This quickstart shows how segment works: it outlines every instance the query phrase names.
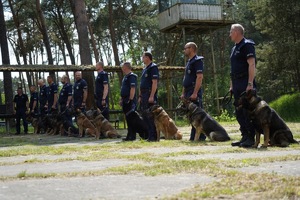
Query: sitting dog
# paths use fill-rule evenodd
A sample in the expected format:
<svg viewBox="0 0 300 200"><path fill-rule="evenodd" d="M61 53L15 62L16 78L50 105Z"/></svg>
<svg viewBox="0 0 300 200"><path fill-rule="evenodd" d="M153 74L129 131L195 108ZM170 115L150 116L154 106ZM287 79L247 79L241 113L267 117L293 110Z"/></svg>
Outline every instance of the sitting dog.
<svg viewBox="0 0 300 200"><path fill-rule="evenodd" d="M128 126L132 127L133 130L131 130L132 132L132 134L134 134L138 133L141 139L147 139L149 135L149 131L148 127L146 123L137 111L132 111L128 113L126 113L127 117L127 120ZM133 137L135 138L135 134ZM130 136L128 135L129 136L125 138L127 138Z"/></svg>
<svg viewBox="0 0 300 200"><path fill-rule="evenodd" d="M196 130L195 138L194 141L197 141L201 133L204 133L210 140L215 141L226 141L230 140L230 137L222 126L201 108L192 102L188 100L183 100L176 109L182 114L186 114L191 124Z"/></svg>
<svg viewBox="0 0 300 200"><path fill-rule="evenodd" d="M28 116L27 114L26 121L30 123L31 123L32 127L34 128L34 132L32 133L37 134L39 134L41 130L40 131L41 127L39 126L40 122L39 123L40 119L38 116L33 116L33 114L29 114Z"/></svg>
<svg viewBox="0 0 300 200"><path fill-rule="evenodd" d="M275 110L270 107L267 103L257 96L256 90L250 90L243 93L240 98L238 102L238 109L244 108L248 110L249 116L254 126L256 133L256 139L255 143L253 147L257 148L260 142L260 134L264 134L264 143L261 147L267 148L269 142L271 146L287 147L291 143L299 143L294 140L292 133L282 118L277 114Z"/></svg>
<svg viewBox="0 0 300 200"><path fill-rule="evenodd" d="M121 137L116 130L107 119L105 119L100 110L96 109L98 110L90 110L86 112L86 115L88 118L94 125L97 129L97 131L103 135L103 137L108 138L119 138Z"/></svg>
<svg viewBox="0 0 300 200"><path fill-rule="evenodd" d="M150 110L153 115L157 133L157 141L161 140L160 139L160 132L164 133L165 139L172 139L181 140L182 138L182 134L178 129L174 122L169 116L166 112L161 106L157 105L153 105L150 109Z"/></svg>
<svg viewBox="0 0 300 200"><path fill-rule="evenodd" d="M70 122L65 113L60 113L57 118L58 124L58 125L60 128L60 132L61 136L67 136L71 137L72 136L77 137L79 135L79 131L78 128L75 127L72 122Z"/></svg>
<svg viewBox="0 0 300 200"><path fill-rule="evenodd" d="M101 138L100 137L100 133L88 118L82 113L80 109L78 109L74 112L76 113L77 120L76 122L79 129L79 133L78 136L81 137L83 136L84 129L86 131L84 132L90 135L93 136L97 139Z"/></svg>

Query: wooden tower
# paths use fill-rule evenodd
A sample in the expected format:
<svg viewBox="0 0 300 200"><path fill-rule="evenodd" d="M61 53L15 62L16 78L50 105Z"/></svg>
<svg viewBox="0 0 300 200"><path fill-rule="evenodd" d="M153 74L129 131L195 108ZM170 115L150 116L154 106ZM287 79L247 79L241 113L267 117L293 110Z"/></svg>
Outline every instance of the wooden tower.
<svg viewBox="0 0 300 200"><path fill-rule="evenodd" d="M158 13L159 25L160 31L166 33L181 33L184 41L182 42L186 43L185 38L187 33L189 35L210 34L212 39L212 32L220 28L223 28L229 25L234 23L234 11L233 0L158 0L159 8L159 15ZM215 61L213 50L213 42L211 42L211 48L212 54L214 83L216 95L217 104L217 108L218 115L220 112L219 99L217 79Z"/></svg>

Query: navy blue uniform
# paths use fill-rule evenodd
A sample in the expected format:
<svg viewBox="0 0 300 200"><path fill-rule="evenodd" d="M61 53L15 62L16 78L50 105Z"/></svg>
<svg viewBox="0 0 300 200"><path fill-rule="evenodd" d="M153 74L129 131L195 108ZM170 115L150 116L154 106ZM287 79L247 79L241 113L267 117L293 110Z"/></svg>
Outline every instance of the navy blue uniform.
<svg viewBox="0 0 300 200"><path fill-rule="evenodd" d="M249 67L247 59L252 57L256 58L255 49L254 47L255 43L251 40L243 38L243 40L232 48L230 59L231 61L231 75L232 87L234 98L236 103L241 93L245 91L247 87L248 83L249 71ZM238 109L240 110L236 110L236 116L237 120L240 125L240 130L243 136L249 135L253 138L255 133L253 126L247 116L247 111L243 109ZM256 88L255 81L253 83L253 88Z"/></svg>
<svg viewBox="0 0 300 200"><path fill-rule="evenodd" d="M159 73L157 65L154 63L150 63L147 67L143 69L141 80L140 88L141 100L140 107L141 105L142 115L144 119L144 120L147 124L149 129L149 136L148 140L152 141L157 139L157 135L153 117L148 115L147 110L153 105L149 105L148 101L151 93L152 87L152 80L158 80L159 78ZM157 102L157 92L156 90L154 97L154 104L158 103Z"/></svg>
<svg viewBox="0 0 300 200"><path fill-rule="evenodd" d="M40 110L40 114L42 115L46 114L45 106L47 102L48 87L46 85L42 85L44 86L40 87L39 98Z"/></svg>
<svg viewBox="0 0 300 200"><path fill-rule="evenodd" d="M122 104L122 108L126 118L128 130L127 136L126 138L130 140L135 140L136 138L136 132L134 128L133 126L132 128L132 123L129 123L131 119L128 117L130 113L135 111L136 109L136 94L132 100L128 99L130 98L130 92L131 88L135 88L136 90L137 84L137 75L132 72L128 73L130 74L125 75L122 81L121 92Z"/></svg>
<svg viewBox="0 0 300 200"><path fill-rule="evenodd" d="M52 84L48 86L47 95L48 108L48 112L51 112L51 109L53 105L54 101L54 94L57 94L58 90L57 85L54 83L52 83ZM57 103L56 105L56 110L57 108Z"/></svg>
<svg viewBox="0 0 300 200"><path fill-rule="evenodd" d="M82 113L83 111L84 113L85 109L86 108L82 107L83 100L84 90L87 90L87 82L83 79L79 79L81 80L77 80L74 84L73 91L74 91L73 96L73 100L74 100L73 104L75 109L79 108L82 109Z"/></svg>
<svg viewBox="0 0 300 200"><path fill-rule="evenodd" d="M15 95L14 99L16 114L16 128L17 134L20 134L20 122L21 118L23 120L24 132L27 133L28 131L28 124L26 120L26 110L27 112L26 102L28 102L28 96L26 94L18 95L19 94Z"/></svg>
<svg viewBox="0 0 300 200"><path fill-rule="evenodd" d="M65 83L62 88L60 92L60 93L59 97L58 102L60 106L60 112L64 112L67 108L67 101L68 97L72 96L72 85L68 84L70 83ZM70 104L72 103L70 102L69 102Z"/></svg>
<svg viewBox="0 0 300 200"><path fill-rule="evenodd" d="M197 74L202 74L204 69L203 61L202 61L204 57L195 55L192 59L189 59L186 65L185 74L183 81L184 93L185 91L184 96L187 99L189 99L192 94L193 94L196 82L197 76ZM197 105L202 108L203 108L202 97L202 87L198 90L197 99L193 102ZM190 138L190 140L194 140L196 130L193 126L192 128ZM202 132L199 139L201 140L205 140L206 138L204 134Z"/></svg>
<svg viewBox="0 0 300 200"><path fill-rule="evenodd" d="M35 102L36 100L36 106L35 106L33 114L36 116L37 116L38 112L38 93L36 92L34 92L32 93L31 94L29 108L30 108L30 112L32 113L34 100Z"/></svg>
<svg viewBox="0 0 300 200"><path fill-rule="evenodd" d="M108 75L105 71L100 71L102 72L99 72L97 77L95 81L95 91L96 103L97 107L101 110L103 116L108 120L109 120L109 100L108 95L109 97L108 93L107 96L105 100L106 104L105 106L102 105L102 101L104 88L104 85L109 84Z"/></svg>

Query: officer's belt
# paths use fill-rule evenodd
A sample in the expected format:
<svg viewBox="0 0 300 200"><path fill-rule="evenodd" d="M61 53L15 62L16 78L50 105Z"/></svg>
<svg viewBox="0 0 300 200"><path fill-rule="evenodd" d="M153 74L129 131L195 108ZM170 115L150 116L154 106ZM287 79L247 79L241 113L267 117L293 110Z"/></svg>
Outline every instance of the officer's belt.
<svg viewBox="0 0 300 200"><path fill-rule="evenodd" d="M240 73L236 74L230 73L230 76L232 80L240 79L245 78L248 76L248 72L242 72L244 73Z"/></svg>
<svg viewBox="0 0 300 200"><path fill-rule="evenodd" d="M193 84L192 86L186 87L184 87L185 91L187 91L194 90L195 86Z"/></svg>
<svg viewBox="0 0 300 200"><path fill-rule="evenodd" d="M140 91L140 92L144 93L145 92L151 92L151 89L145 89L141 88Z"/></svg>

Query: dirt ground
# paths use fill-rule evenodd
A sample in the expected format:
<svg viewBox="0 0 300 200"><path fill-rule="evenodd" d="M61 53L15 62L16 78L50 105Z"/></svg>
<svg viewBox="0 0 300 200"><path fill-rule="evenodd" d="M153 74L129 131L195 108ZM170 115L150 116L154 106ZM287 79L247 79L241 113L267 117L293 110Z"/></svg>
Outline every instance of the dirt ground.
<svg viewBox="0 0 300 200"><path fill-rule="evenodd" d="M152 164L142 161L115 158L113 159L104 159L97 161L84 161L76 159L78 155L69 153L67 154L48 155L48 154L8 156L2 155L0 158L0 176L3 180L0 183L0 199L4 200L25 199L43 199L47 200L84 199L163 199L180 193L184 190L203 185L209 184L215 181L220 181L219 178L210 176L206 174L183 173L167 175L147 176L142 173L134 173L119 175L80 176L57 178L16 178L20 173L25 172L29 174L40 174L76 172L99 170L105 170L113 167L138 164ZM119 150L118 153L122 155L141 155L147 153L151 153L157 156L170 153L166 160L184 160L188 161L195 160L218 159L226 160L230 161L234 160L252 158L268 158L292 155L300 155L300 148L287 148L278 150L252 151L240 153L236 147L231 147L228 143L223 145L198 145L166 147L162 147L128 148ZM274 173L286 176L300 177L300 159L277 162L257 164L257 166L250 166L236 169L245 173ZM13 136L8 135L3 137L28 137L35 141L39 141L40 145L61 147L80 146L96 146L111 143L119 143L122 139L101 140L97 141L89 140L85 141L77 138L62 138L58 136L37 135ZM239 135L237 125L228 125L225 130L229 130L230 136L235 136ZM192 152L205 151L205 154L192 154L176 156L170 155L182 152L187 151ZM15 150L19 146L7 146L0 148L0 152L10 150ZM188 140L189 127L184 127L180 130L185 133L183 140ZM246 197L240 194L233 197L218 197L224 199L243 199ZM27 162L30 160L38 160L41 162ZM233 150L229 153L225 153L221 151ZM121 132L125 135L125 129ZM132 143L138 143L141 141L136 141ZM255 199L255 194L251 197Z"/></svg>

